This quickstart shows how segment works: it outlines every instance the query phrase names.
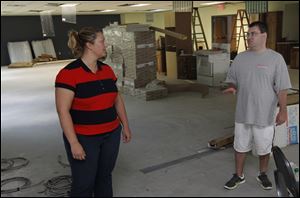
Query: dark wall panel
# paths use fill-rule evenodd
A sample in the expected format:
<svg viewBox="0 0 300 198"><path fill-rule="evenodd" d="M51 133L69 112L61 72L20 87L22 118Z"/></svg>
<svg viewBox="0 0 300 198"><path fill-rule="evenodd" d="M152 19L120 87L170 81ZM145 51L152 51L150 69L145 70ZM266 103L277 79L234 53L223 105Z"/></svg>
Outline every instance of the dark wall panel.
<svg viewBox="0 0 300 198"><path fill-rule="evenodd" d="M10 61L8 53L7 44L8 42L25 41L27 40L31 43L32 40L41 40L49 38L47 37L43 37L41 24L39 16L1 16L1 66L10 64ZM72 29L78 30L83 27L88 26L93 26L103 28L111 23L116 22L120 23L120 15L77 15L77 24L66 23L61 21L61 16L52 16L55 34L55 37L48 37L52 39L54 46L58 59L66 59L73 58L71 52L67 46L68 36L68 31ZM32 54L34 58L34 54L32 50Z"/></svg>

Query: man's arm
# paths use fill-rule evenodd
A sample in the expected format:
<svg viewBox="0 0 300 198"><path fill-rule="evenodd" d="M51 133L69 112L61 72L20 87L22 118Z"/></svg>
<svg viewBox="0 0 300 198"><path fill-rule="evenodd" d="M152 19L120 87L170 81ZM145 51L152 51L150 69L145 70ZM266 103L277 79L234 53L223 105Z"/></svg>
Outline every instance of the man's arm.
<svg viewBox="0 0 300 198"><path fill-rule="evenodd" d="M287 90L280 90L278 94L279 106L279 111L276 117L276 125L280 125L284 123L285 121L286 123L287 117Z"/></svg>

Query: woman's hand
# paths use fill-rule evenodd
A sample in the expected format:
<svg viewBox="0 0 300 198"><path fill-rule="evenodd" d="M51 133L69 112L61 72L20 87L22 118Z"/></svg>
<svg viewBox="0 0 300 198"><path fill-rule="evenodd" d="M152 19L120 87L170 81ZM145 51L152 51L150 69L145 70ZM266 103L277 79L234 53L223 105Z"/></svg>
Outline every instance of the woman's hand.
<svg viewBox="0 0 300 198"><path fill-rule="evenodd" d="M124 143L126 143L130 142L131 138L131 132L129 128L125 129L125 127L122 131L122 139Z"/></svg>
<svg viewBox="0 0 300 198"><path fill-rule="evenodd" d="M79 142L75 142L77 143L71 144L71 151L74 159L79 160L85 160L86 155L84 150L80 143Z"/></svg>

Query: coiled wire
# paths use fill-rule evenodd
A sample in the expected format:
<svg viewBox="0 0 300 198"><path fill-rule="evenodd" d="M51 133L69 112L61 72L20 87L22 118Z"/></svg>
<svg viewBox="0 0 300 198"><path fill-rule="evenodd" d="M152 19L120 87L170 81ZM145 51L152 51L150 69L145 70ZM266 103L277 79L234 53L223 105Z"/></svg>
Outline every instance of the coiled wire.
<svg viewBox="0 0 300 198"><path fill-rule="evenodd" d="M20 169L21 168L27 166L29 162L30 161L25 158L21 157L14 157L16 158L1 159L1 172L12 170Z"/></svg>
<svg viewBox="0 0 300 198"><path fill-rule="evenodd" d="M28 179L24 177L14 177L12 178L1 180L1 190L1 194L6 194L16 192L29 187L31 186L31 181ZM23 185L20 186L15 188L7 189L2 189L6 184L7 184L13 182L23 182Z"/></svg>
<svg viewBox="0 0 300 198"><path fill-rule="evenodd" d="M44 191L48 196L55 197L66 197L70 195L71 186L72 180L70 175L61 175L63 176L58 176L53 178L49 180L44 184L46 188L46 190Z"/></svg>

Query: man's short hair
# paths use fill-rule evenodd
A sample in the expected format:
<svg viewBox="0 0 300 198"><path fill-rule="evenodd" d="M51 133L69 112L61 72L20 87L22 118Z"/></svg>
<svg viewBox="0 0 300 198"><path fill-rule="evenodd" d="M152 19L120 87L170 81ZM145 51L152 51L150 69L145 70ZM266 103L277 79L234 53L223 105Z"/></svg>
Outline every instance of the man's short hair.
<svg viewBox="0 0 300 198"><path fill-rule="evenodd" d="M259 21L254 21L256 22L252 22L249 26L249 28L257 26L259 29L261 33L268 33L268 28L266 23Z"/></svg>

